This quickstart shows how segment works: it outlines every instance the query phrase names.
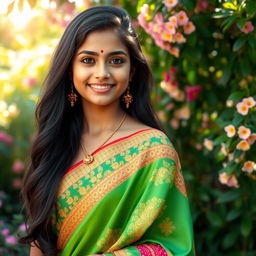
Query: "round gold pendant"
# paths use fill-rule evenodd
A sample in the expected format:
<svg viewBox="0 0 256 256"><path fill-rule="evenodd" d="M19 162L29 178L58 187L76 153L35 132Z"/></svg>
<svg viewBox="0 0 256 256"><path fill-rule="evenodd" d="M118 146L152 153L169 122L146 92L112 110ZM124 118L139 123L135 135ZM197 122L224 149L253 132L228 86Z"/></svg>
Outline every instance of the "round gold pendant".
<svg viewBox="0 0 256 256"><path fill-rule="evenodd" d="M92 155L88 155L84 157L83 162L88 165L92 163L94 161L94 157Z"/></svg>

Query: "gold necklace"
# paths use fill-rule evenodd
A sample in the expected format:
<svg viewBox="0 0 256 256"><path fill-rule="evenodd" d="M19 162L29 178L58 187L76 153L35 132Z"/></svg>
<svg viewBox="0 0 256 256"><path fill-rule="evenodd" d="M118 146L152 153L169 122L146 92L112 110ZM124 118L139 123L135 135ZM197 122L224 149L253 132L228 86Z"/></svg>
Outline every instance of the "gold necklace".
<svg viewBox="0 0 256 256"><path fill-rule="evenodd" d="M84 154L83 163L87 164L87 165L91 164L94 160L94 156L93 155L88 153L83 145L84 144L81 144L81 148L82 148ZM121 121L114 131L111 134L98 148L98 149L100 148L107 143L120 128L122 125L126 117L126 112L123 116L122 120Z"/></svg>

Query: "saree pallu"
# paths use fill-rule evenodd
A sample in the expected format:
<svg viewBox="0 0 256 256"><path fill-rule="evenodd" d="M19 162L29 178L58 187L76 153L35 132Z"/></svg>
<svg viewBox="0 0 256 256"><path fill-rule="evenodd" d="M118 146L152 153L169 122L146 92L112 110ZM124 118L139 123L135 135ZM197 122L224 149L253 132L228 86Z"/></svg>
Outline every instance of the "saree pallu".
<svg viewBox="0 0 256 256"><path fill-rule="evenodd" d="M180 168L179 158L172 144L165 134L155 129L145 129L112 142L94 152L95 161L88 166L81 161L70 168L63 178L59 188L55 212L53 216L53 227L58 237L57 246L60 250L60 256L84 256L92 254L133 256L140 255L153 255L194 256L192 223L184 181Z"/></svg>

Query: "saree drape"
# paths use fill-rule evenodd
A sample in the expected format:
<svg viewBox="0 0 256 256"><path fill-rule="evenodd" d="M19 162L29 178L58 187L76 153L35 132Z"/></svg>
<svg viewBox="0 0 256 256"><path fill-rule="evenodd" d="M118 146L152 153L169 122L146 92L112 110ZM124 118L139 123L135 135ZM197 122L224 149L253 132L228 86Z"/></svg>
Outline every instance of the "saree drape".
<svg viewBox="0 0 256 256"><path fill-rule="evenodd" d="M94 152L95 161L87 166L81 161L70 168L63 178L58 191L56 207L52 220L54 229L58 237L57 246L60 250L60 256L84 256L92 254L117 255L153 255L194 256L192 223L184 181L181 171L178 155L168 137L160 131L155 129L145 129L110 143Z"/></svg>

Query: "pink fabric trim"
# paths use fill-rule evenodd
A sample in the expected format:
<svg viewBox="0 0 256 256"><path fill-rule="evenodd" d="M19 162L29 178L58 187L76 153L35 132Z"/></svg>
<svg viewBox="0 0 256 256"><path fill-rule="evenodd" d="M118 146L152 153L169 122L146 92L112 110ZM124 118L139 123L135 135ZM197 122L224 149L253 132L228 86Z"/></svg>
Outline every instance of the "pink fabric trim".
<svg viewBox="0 0 256 256"><path fill-rule="evenodd" d="M139 251L142 256L168 256L167 252L161 246L157 244L144 244L136 246L135 246Z"/></svg>

